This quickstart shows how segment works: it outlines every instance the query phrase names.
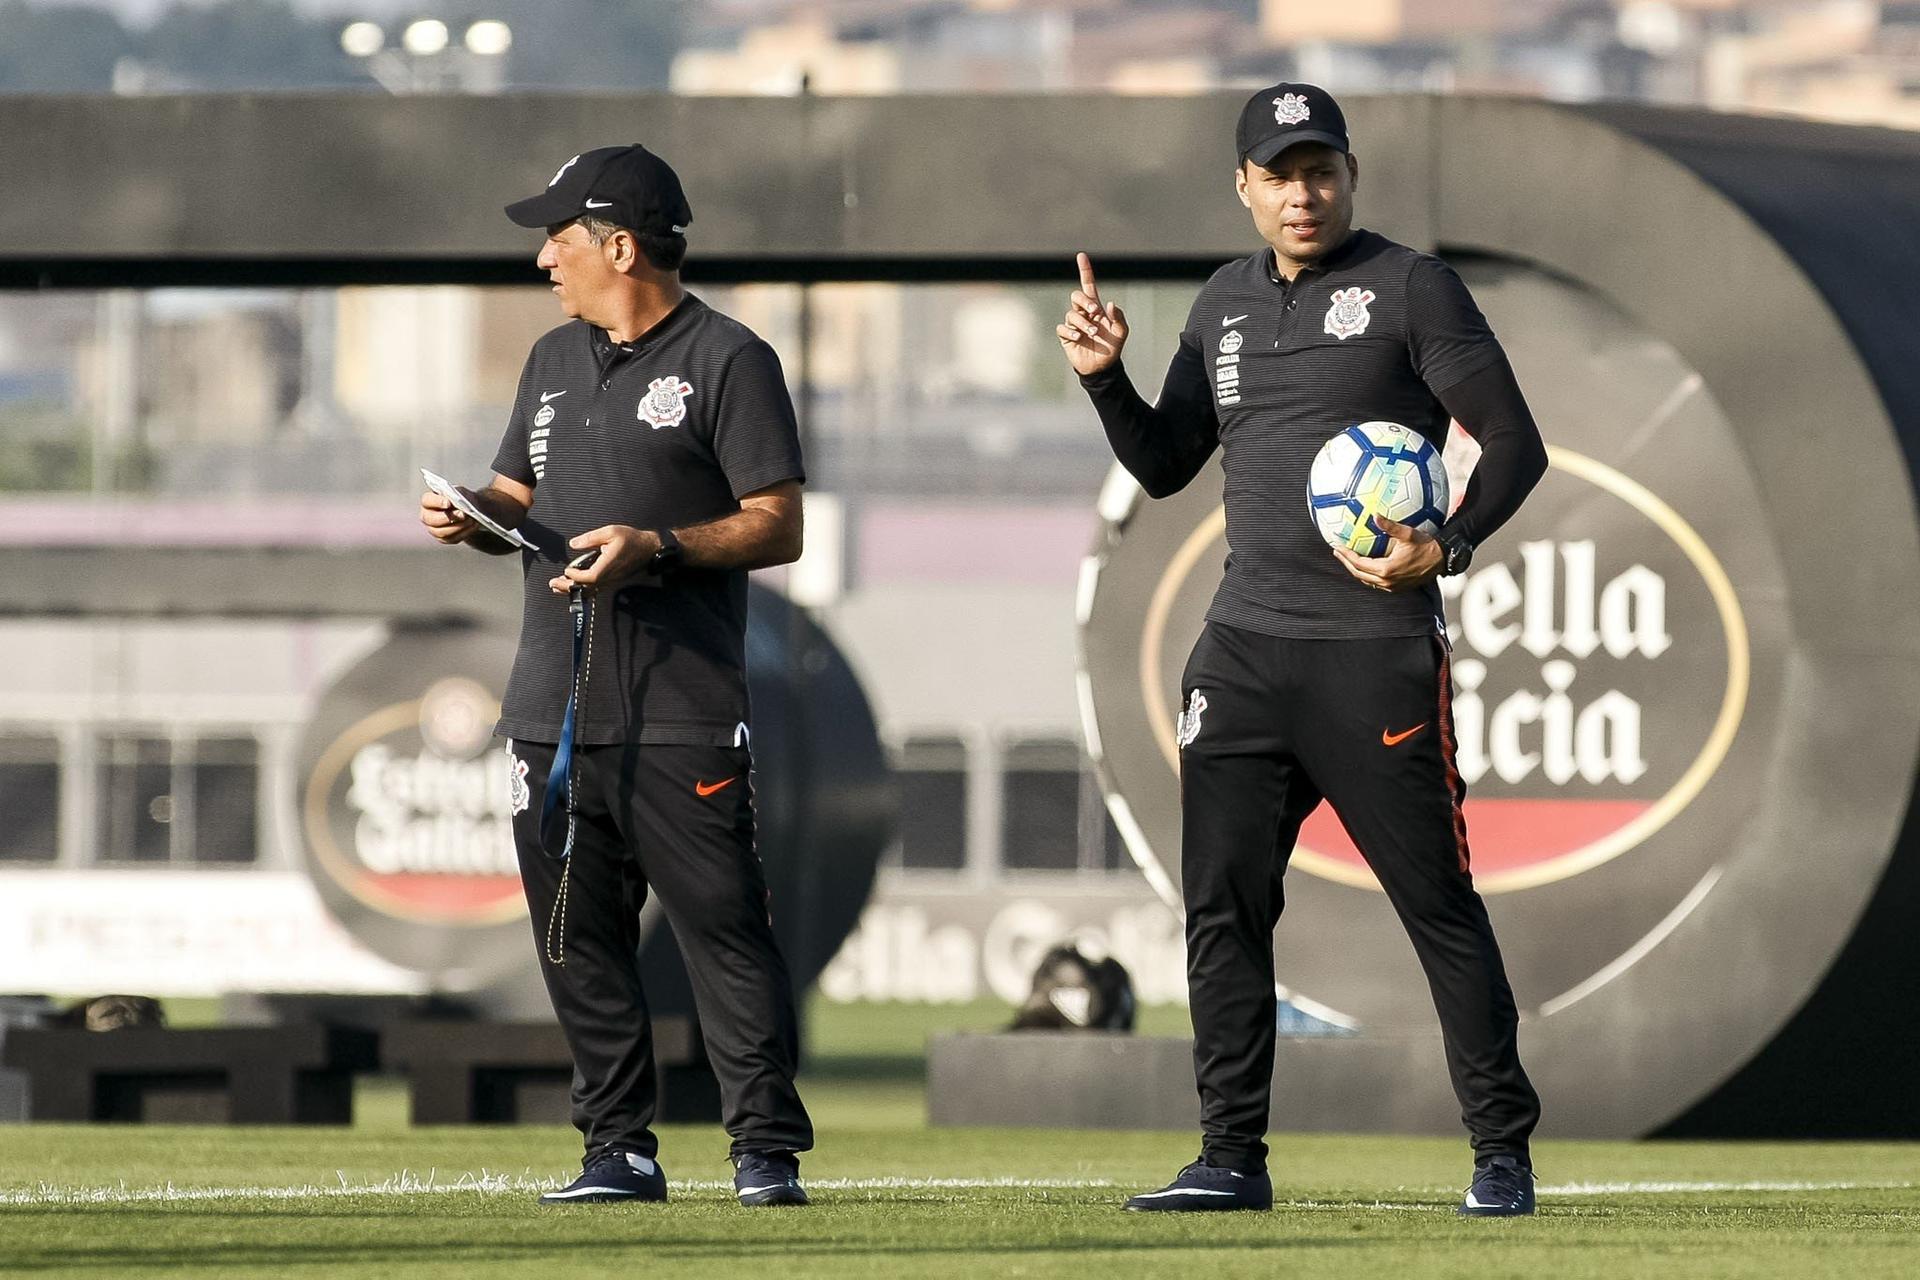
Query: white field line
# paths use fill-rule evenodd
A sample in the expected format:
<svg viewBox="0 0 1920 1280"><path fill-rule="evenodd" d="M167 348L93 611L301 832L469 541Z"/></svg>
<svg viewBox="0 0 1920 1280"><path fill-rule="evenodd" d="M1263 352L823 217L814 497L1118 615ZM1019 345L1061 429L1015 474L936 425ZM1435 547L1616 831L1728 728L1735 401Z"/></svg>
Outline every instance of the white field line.
<svg viewBox="0 0 1920 1280"><path fill-rule="evenodd" d="M1720 1192L1780 1192L1846 1190L1897 1190L1912 1189L1920 1185L1909 1181L1722 1181L1670 1182L1575 1183L1553 1186L1536 1186L1537 1194L1567 1196Z"/></svg>
<svg viewBox="0 0 1920 1280"><path fill-rule="evenodd" d="M536 1194L566 1185L559 1178L482 1172L443 1177L431 1169L425 1177L407 1170L378 1182L350 1183L341 1176L336 1184L271 1187L178 1187L170 1183L158 1187L98 1186L60 1186L47 1183L0 1192L0 1205L104 1204L228 1200L278 1200L429 1195L434 1194ZM886 1177L857 1179L841 1178L807 1179L807 1185L814 1190L953 1190L1022 1189L1061 1190L1111 1187L1117 1184L1100 1179L995 1178L984 1179ZM681 1192L734 1190L731 1180L673 1179L669 1189Z"/></svg>
<svg viewBox="0 0 1920 1280"><path fill-rule="evenodd" d="M350 1183L340 1175L336 1184L271 1187L196 1187L60 1186L48 1183L0 1192L0 1206L33 1206L195 1202L233 1200L277 1201L317 1198L397 1197L441 1194L532 1195L564 1185L557 1178L483 1171L442 1178L435 1169L423 1176L407 1170L377 1182ZM1537 1194L1548 1197L1747 1192L1783 1192L1915 1189L1920 1183L1843 1181L1648 1181L1541 1185ZM1105 1178L936 1178L884 1177L808 1179L814 1191L1092 1190L1116 1188L1119 1184ZM1450 1209L1454 1187L1407 1188L1402 1192L1446 1198L1447 1204L1301 1198L1276 1201L1276 1206L1301 1209L1356 1208L1420 1211ZM669 1187L678 1192L732 1191L730 1180L672 1180Z"/></svg>

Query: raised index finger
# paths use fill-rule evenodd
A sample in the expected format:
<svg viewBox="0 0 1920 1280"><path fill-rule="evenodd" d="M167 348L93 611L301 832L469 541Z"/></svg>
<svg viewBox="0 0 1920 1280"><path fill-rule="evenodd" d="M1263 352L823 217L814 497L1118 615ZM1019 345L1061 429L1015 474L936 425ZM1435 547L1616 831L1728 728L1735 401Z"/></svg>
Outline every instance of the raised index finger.
<svg viewBox="0 0 1920 1280"><path fill-rule="evenodd" d="M1097 301L1099 296L1090 257L1084 252L1079 252L1076 257L1077 266L1079 271L1081 287L1086 294Z"/></svg>

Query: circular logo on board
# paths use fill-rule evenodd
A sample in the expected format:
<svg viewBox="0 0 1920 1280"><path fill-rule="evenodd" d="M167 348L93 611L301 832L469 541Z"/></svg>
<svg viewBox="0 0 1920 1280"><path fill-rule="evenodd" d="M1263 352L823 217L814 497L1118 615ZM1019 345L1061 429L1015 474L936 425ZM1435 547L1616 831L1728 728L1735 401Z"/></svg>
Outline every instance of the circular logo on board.
<svg viewBox="0 0 1920 1280"><path fill-rule="evenodd" d="M1693 370L1594 299L1554 282L1512 273L1474 286L1489 314L1511 334L1516 363L1553 441L1551 469L1511 522L1481 548L1470 573L1440 582L1451 649L1455 765L1466 784L1465 820L1474 880L1487 898L1520 1008L1542 1016L1594 999L1673 937L1711 915L1702 905L1740 891L1727 870L1731 851L1753 846L1754 795L1788 765L1776 757L1789 640L1773 607L1786 590L1773 530L1781 517L1765 504L1732 426ZM1183 855L1178 743L1185 663L1202 630L1227 557L1218 459L1181 493L1159 501L1110 485L1103 529L1079 591L1083 724L1114 822L1149 880L1177 908ZM1286 917L1274 935L1276 974L1287 990L1361 1027L1431 1028L1431 1000L1402 928L1336 813L1323 804L1305 821L1286 858ZM1209 718L1221 713L1223 691L1208 688ZM1462 437L1450 465L1476 452Z"/></svg>
<svg viewBox="0 0 1920 1280"><path fill-rule="evenodd" d="M430 972L457 972L478 981L519 961L526 911L510 827L512 767L505 740L492 736L500 708L496 687L512 663L513 643L488 631L401 631L328 690L306 731L299 773L298 811L309 873L328 907L371 949L397 963Z"/></svg>
<svg viewBox="0 0 1920 1280"><path fill-rule="evenodd" d="M1613 508L1612 520L1632 527L1632 542L1547 538L1524 541L1442 586L1451 623L1455 765L1469 789L1465 806L1476 885L1485 894L1525 889L1591 870L1637 847L1687 807L1717 770L1739 728L1748 695L1750 656L1746 621L1728 574L1704 539L1672 506L1621 472L1571 450L1553 448L1550 477L1533 499L1551 507ZM1226 554L1224 512L1216 508L1173 556L1151 598L1140 638L1140 694L1168 769L1178 773L1178 727L1162 714L1166 640L1172 610L1196 565L1217 565ZM1304 823L1291 866L1351 887L1380 888L1333 809L1323 803Z"/></svg>
<svg viewBox="0 0 1920 1280"><path fill-rule="evenodd" d="M415 923L487 925L524 912L508 816L511 763L504 748L474 750L442 735L435 700L467 702L471 681L442 680L415 699L391 703L347 728L324 752L307 780L302 810L308 842L319 865L345 891L377 911ZM459 715L497 716L498 704L490 700L458 709ZM450 695L446 685L464 686Z"/></svg>

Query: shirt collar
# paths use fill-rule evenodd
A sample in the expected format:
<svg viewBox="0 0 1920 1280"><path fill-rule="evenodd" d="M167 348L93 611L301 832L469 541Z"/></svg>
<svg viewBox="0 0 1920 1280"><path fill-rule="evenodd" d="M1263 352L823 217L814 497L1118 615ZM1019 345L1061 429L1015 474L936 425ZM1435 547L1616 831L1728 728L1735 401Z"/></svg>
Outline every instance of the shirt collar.
<svg viewBox="0 0 1920 1280"><path fill-rule="evenodd" d="M596 325L588 324L590 348L597 362L603 367L612 362L643 352L676 327L692 310L697 300L692 293L686 292L675 307L644 333L630 343L615 343L604 329Z"/></svg>
<svg viewBox="0 0 1920 1280"><path fill-rule="evenodd" d="M1344 240L1329 253L1317 262L1304 266L1296 279L1328 272L1339 268L1353 255L1366 231L1353 226ZM1276 270L1277 252L1270 247L1265 251L1264 266L1269 279L1278 286L1287 283Z"/></svg>

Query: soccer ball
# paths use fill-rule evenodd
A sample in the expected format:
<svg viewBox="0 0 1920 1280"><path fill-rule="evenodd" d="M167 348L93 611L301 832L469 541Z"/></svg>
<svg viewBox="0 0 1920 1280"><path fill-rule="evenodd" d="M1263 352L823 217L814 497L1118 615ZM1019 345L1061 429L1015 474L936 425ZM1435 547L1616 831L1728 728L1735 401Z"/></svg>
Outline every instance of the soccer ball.
<svg viewBox="0 0 1920 1280"><path fill-rule="evenodd" d="M1324 443L1311 466L1308 482L1308 512L1325 542L1368 557L1384 555L1391 542L1372 519L1378 515L1433 535L1446 518L1449 498L1448 478L1439 448L1411 429L1395 423L1373 421L1349 427Z"/></svg>

